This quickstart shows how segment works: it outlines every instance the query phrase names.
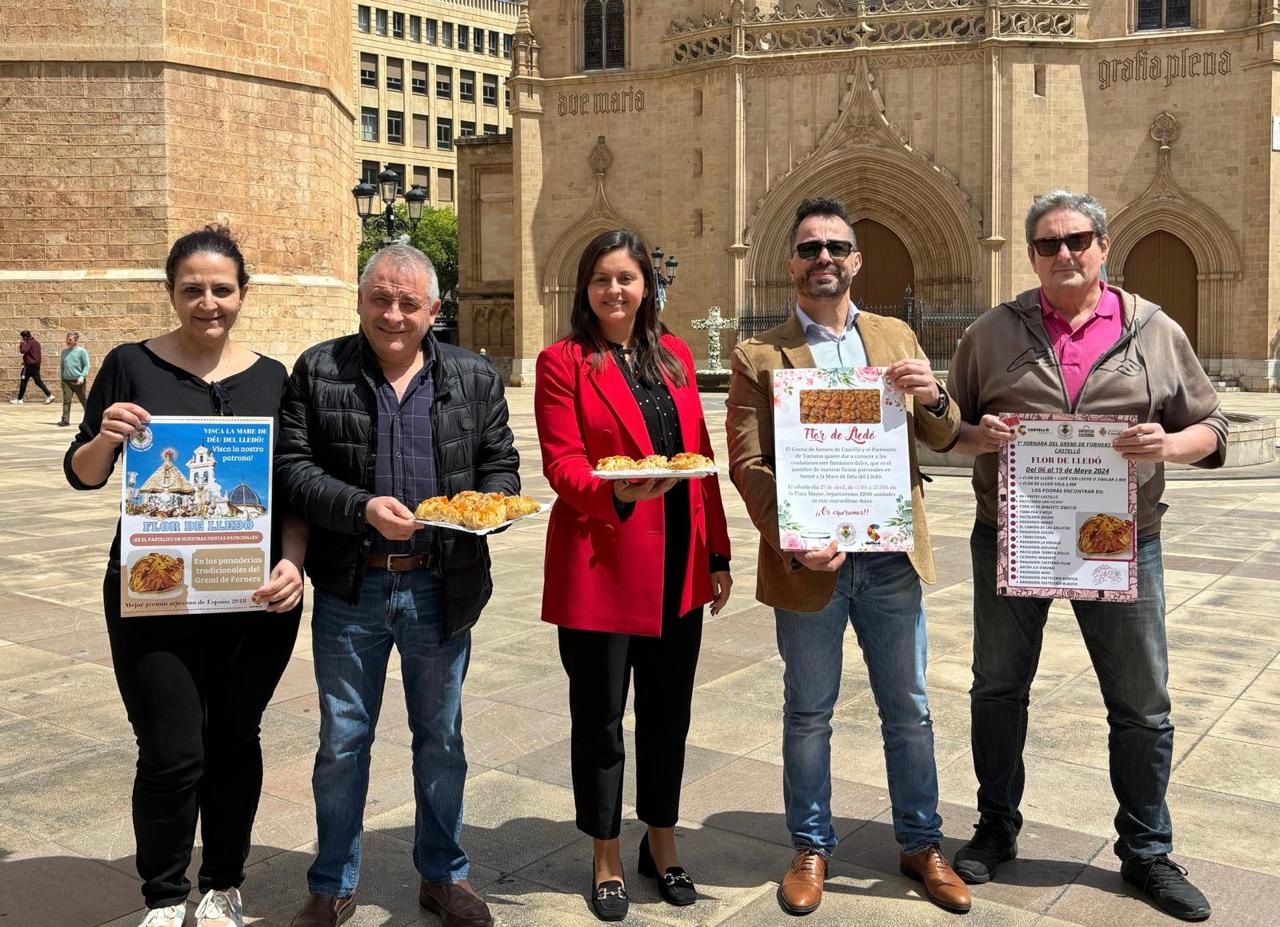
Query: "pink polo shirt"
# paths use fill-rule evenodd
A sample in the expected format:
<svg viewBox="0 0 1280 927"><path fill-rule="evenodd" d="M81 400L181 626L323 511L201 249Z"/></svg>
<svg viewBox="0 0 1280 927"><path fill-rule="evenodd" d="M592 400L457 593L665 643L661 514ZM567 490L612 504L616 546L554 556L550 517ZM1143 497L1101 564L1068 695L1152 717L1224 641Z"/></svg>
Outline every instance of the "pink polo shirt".
<svg viewBox="0 0 1280 927"><path fill-rule="evenodd" d="M1073 332L1070 325L1049 303L1042 288L1039 295L1045 329L1057 356L1070 403L1074 405L1089 372L1099 357L1120 339L1123 329L1123 316L1119 296L1100 281L1102 292L1101 298L1093 313Z"/></svg>

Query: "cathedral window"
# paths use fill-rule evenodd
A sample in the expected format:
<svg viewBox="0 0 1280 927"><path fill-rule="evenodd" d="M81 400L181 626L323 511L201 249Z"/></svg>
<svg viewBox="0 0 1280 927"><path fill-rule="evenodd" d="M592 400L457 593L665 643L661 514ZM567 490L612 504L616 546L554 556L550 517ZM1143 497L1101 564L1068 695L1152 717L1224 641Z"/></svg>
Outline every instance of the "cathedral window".
<svg viewBox="0 0 1280 927"><path fill-rule="evenodd" d="M1136 31L1151 30L1191 26L1191 0L1137 0Z"/></svg>
<svg viewBox="0 0 1280 927"><path fill-rule="evenodd" d="M621 68L625 66L625 21L626 13L624 0L583 0L583 70L595 70Z"/></svg>

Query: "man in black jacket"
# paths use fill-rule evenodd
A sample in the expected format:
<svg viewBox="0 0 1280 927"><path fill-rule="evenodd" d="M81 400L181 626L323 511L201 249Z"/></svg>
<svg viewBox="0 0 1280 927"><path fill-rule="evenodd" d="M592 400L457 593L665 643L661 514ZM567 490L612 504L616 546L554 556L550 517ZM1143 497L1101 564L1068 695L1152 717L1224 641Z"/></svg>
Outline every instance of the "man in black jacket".
<svg viewBox="0 0 1280 927"><path fill-rule="evenodd" d="M440 307L437 276L427 256L404 243L379 250L368 262L358 285L360 332L311 347L296 362L282 410L276 473L291 509L311 523L305 568L316 590L312 625L314 659L321 706L320 743L313 776L318 832L318 856L308 872L309 898L292 922L295 927L333 927L353 914L370 755L392 645L399 650L413 743L413 770L417 808L413 860L422 878L418 900L450 927L486 927L493 922L486 904L467 882L469 859L459 845L466 764L461 729L461 688L470 656L470 630L492 593L486 539L458 531L419 529L412 510L424 498L467 490L513 494L519 491L518 463L500 376L489 363L471 352L435 341L430 329Z"/></svg>

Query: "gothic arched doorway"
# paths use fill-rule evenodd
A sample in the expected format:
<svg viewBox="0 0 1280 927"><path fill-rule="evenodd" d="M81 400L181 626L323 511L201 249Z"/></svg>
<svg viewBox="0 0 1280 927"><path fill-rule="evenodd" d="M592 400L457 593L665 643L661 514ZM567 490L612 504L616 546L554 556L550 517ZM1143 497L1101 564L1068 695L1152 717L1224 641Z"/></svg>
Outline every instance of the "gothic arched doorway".
<svg viewBox="0 0 1280 927"><path fill-rule="evenodd" d="M865 218L854 222L854 232L863 260L863 267L852 283L851 296L856 305L870 307L895 307L901 306L906 288L914 285L914 265L910 254L901 239L889 228L871 219Z"/></svg>
<svg viewBox="0 0 1280 927"><path fill-rule="evenodd" d="M1156 230L1143 237L1129 250L1123 264L1123 286L1127 291L1138 294L1158 304L1182 327L1194 349L1198 347L1198 270L1195 258L1189 247L1178 236L1163 230Z"/></svg>

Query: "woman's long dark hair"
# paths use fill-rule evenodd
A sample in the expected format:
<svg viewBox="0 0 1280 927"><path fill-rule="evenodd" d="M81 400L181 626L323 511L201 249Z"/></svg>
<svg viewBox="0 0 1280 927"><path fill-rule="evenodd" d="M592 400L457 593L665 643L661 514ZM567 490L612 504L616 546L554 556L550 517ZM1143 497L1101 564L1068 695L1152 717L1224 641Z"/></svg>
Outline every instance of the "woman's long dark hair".
<svg viewBox="0 0 1280 927"><path fill-rule="evenodd" d="M589 300L588 289L597 262L603 254L622 249L639 265L647 291L636 314L631 353L633 371L639 379L650 384L661 383L664 376L677 386L684 386L688 380L685 369L673 353L661 343L661 336L669 330L658 318L653 267L648 251L640 237L630 230L616 229L600 233L587 244L579 263L574 301L570 317L571 339L580 345L588 356L593 370L599 370L605 363L610 349Z"/></svg>

